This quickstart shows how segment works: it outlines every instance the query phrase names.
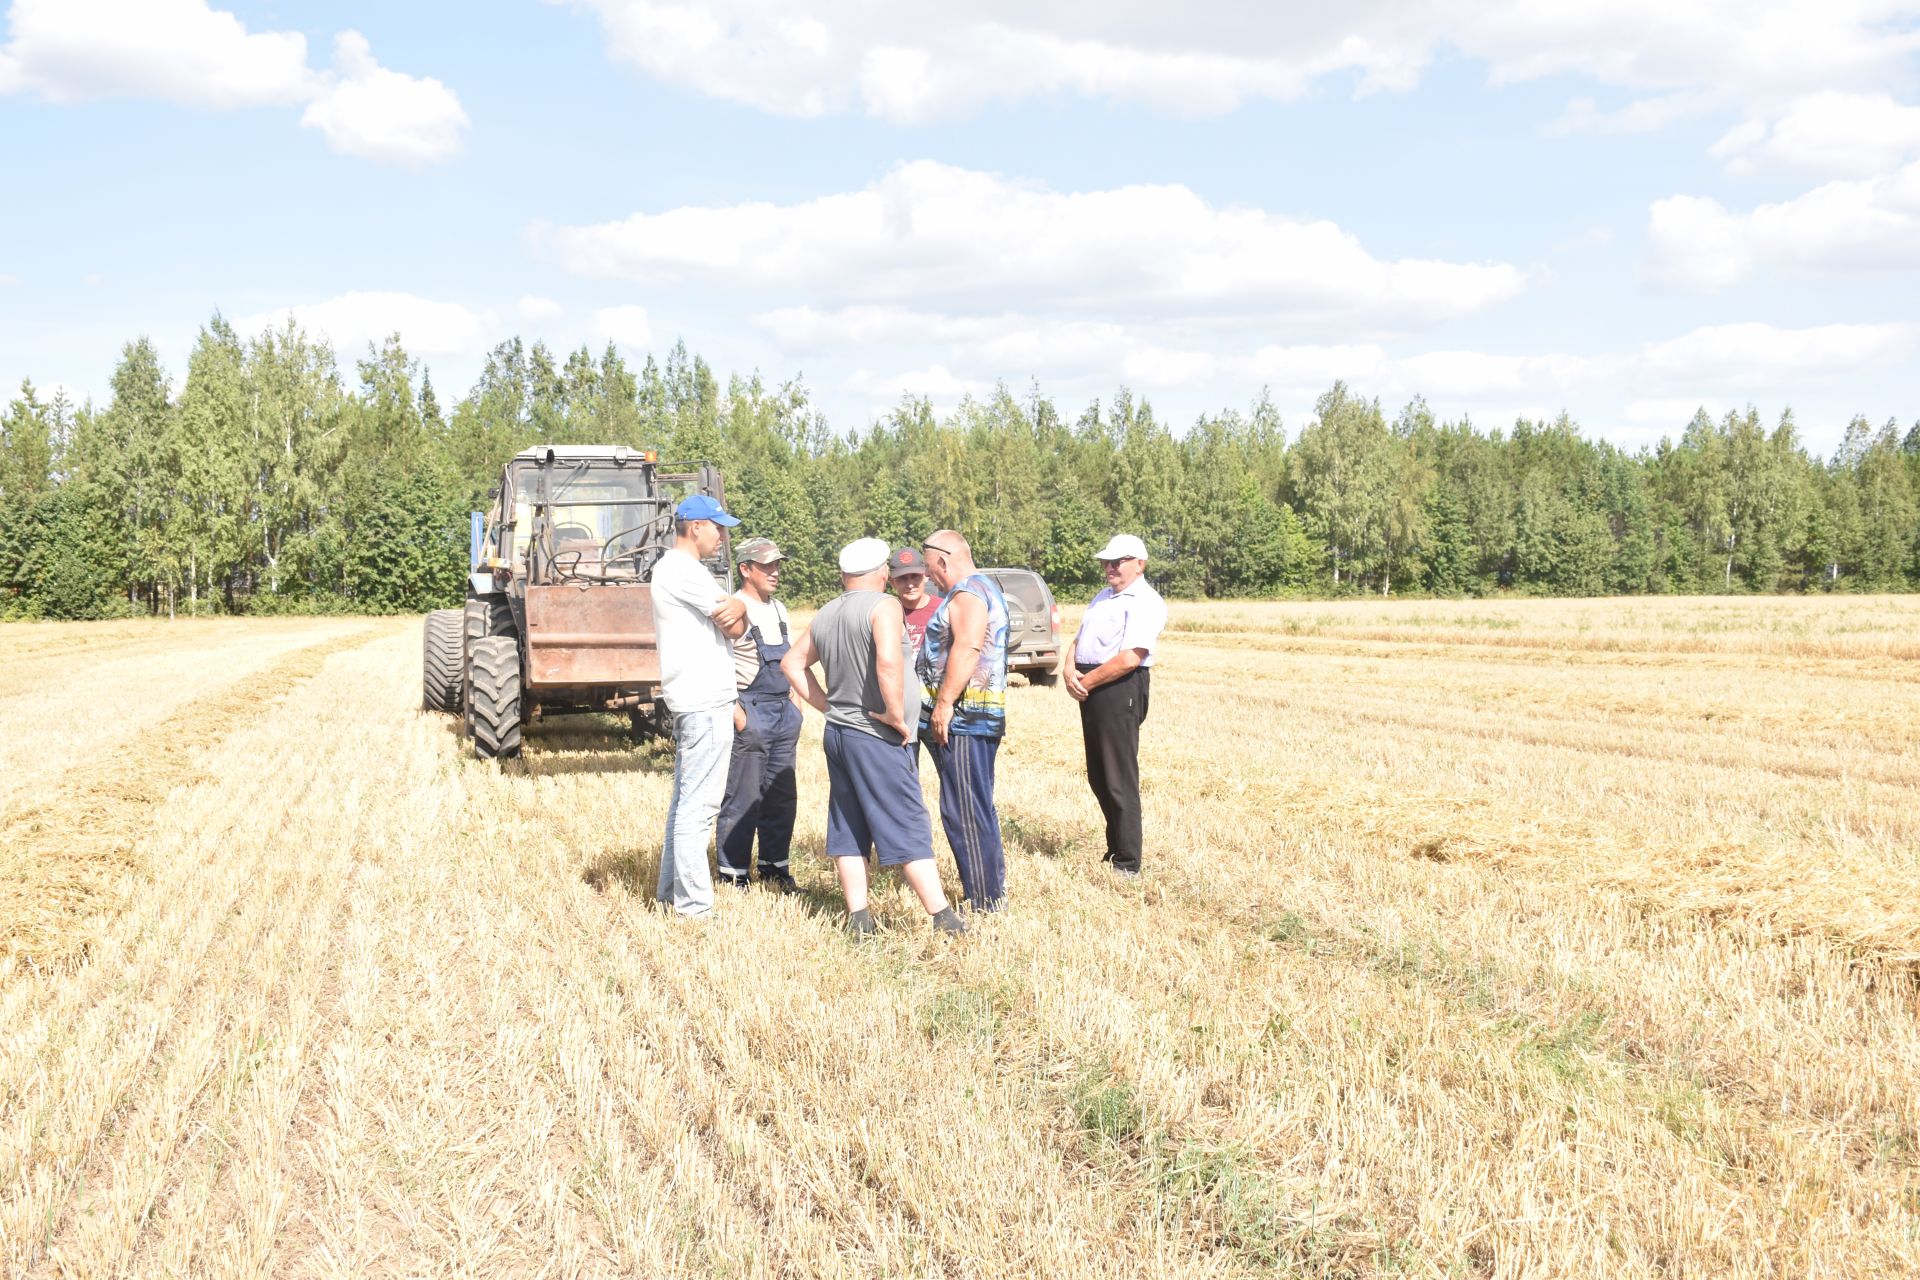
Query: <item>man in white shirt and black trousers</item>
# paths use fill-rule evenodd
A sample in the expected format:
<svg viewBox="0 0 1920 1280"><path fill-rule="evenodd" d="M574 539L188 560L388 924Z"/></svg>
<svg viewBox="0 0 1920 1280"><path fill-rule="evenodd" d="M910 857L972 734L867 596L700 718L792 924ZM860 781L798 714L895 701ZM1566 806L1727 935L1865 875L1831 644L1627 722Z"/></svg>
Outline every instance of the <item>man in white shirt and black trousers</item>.
<svg viewBox="0 0 1920 1280"><path fill-rule="evenodd" d="M1143 842L1138 757L1139 731L1147 716L1153 655L1168 616L1165 602L1143 576L1148 551L1139 536L1119 534L1098 553L1108 585L1091 601L1063 665L1063 685L1080 706L1088 781L1106 821L1106 860L1117 873L1135 877L1140 872Z"/></svg>

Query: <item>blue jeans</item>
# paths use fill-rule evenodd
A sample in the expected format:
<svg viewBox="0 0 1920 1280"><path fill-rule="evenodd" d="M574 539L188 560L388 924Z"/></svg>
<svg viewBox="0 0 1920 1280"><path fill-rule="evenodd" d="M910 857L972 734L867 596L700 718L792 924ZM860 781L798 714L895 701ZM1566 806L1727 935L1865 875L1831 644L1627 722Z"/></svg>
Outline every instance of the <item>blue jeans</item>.
<svg viewBox="0 0 1920 1280"><path fill-rule="evenodd" d="M674 714L675 765L674 782L660 864L657 898L685 916L703 916L713 908L713 892L707 856L724 793L733 736L733 705L728 704L718 709Z"/></svg>

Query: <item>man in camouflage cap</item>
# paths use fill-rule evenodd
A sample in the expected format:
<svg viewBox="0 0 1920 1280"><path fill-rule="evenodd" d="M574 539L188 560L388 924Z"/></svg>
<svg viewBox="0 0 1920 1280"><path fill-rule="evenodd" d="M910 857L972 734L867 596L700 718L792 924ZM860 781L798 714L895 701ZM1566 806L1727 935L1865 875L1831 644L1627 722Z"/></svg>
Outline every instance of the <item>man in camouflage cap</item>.
<svg viewBox="0 0 1920 1280"><path fill-rule="evenodd" d="M725 794L718 820L718 872L720 883L743 889L748 886L756 835L759 843L760 884L773 892L792 891L790 845L797 804L795 759L802 713L779 664L791 645L792 629L785 607L776 599L785 555L771 539L755 536L737 543L735 550L742 585L736 596L746 610L748 628L732 643L739 699L734 710L735 732Z"/></svg>

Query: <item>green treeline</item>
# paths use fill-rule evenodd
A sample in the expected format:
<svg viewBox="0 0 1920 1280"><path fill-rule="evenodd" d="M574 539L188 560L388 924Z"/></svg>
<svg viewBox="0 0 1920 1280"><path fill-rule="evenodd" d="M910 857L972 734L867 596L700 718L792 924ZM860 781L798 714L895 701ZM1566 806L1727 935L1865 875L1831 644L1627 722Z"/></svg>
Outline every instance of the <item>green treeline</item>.
<svg viewBox="0 0 1920 1280"><path fill-rule="evenodd" d="M475 386L449 410L396 336L342 373L330 349L292 326L245 339L217 315L202 331L177 384L143 338L124 347L105 408L42 399L28 382L0 417L0 616L81 618L180 612L417 611L457 602L465 587L467 510L483 507L505 457L530 443L627 443L722 466L731 509L789 550L788 593L802 599L831 595L836 549L861 534L905 543L943 525L967 532L983 564L1034 566L1070 598L1096 588L1094 552L1115 529L1146 537L1157 584L1172 595L1555 594L1905 590L1920 587L1920 428L1855 419L1831 460L1808 455L1787 412L1771 427L1754 411L1695 417L1678 438L1633 454L1585 437L1567 417L1486 431L1467 421L1440 423L1418 398L1389 420L1377 402L1335 382L1290 446L1270 402L1202 418L1178 434L1126 390L1069 418L1037 392L967 401L944 419L911 398L864 432L833 432L800 385L734 377L725 385L683 346L635 371L613 349L565 355L515 339L493 349Z"/></svg>

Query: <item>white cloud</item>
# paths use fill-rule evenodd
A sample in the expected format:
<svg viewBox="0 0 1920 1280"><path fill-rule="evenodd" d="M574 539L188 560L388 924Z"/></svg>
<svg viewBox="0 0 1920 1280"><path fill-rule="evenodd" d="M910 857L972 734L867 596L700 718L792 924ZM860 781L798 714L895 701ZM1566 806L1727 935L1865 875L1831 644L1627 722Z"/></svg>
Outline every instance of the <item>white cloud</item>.
<svg viewBox="0 0 1920 1280"><path fill-rule="evenodd" d="M553 319L561 315L564 309L560 303L552 299L534 295L524 295L518 301L516 308L522 317L534 321Z"/></svg>
<svg viewBox="0 0 1920 1280"><path fill-rule="evenodd" d="M1920 159L1895 172L1859 181L1833 181L1789 201L1762 205L1745 214L1731 212L1712 198L1679 195L1653 203L1650 212L1647 256L1642 265L1642 276L1657 286L1708 291L1738 283L1762 268L1782 267L1823 272L1899 271L1920 268Z"/></svg>
<svg viewBox="0 0 1920 1280"><path fill-rule="evenodd" d="M1631 134L1657 131L1676 121L1712 110L1716 104L1716 95L1702 92L1681 91L1633 101L1613 111L1601 111L1592 97L1573 98L1561 116L1546 127L1549 133L1563 135L1586 133L1599 134Z"/></svg>
<svg viewBox="0 0 1920 1280"><path fill-rule="evenodd" d="M1703 402L1717 415L1736 402L1798 403L1816 393L1848 391L1863 374L1910 364L1920 356L1920 324L1836 325L1792 329L1755 323L1703 327L1661 342L1615 352L1520 354L1467 350L1433 350L1394 355L1378 344L1273 344L1251 349L1192 343L1151 329L1113 326L1102 337L1103 361L1097 365L1031 368L997 363L977 341L955 341L948 360L888 380L863 368L847 389L891 400L904 393L950 400L967 391L977 395L996 378L1016 383L1033 374L1055 393L1098 395L1119 381L1148 396L1206 394L1216 387L1267 388L1281 406L1306 406L1337 379L1394 405L1421 394L1443 415L1469 414L1481 422L1498 422L1520 414L1537 417L1605 402L1610 392L1627 387L1640 397L1628 405L1623 424L1591 423L1621 441L1648 442L1680 429ZM937 329L940 317L922 317L915 325L922 333ZM1022 332L1010 317L1010 333Z"/></svg>
<svg viewBox="0 0 1920 1280"><path fill-rule="evenodd" d="M988 381L958 377L943 365L936 364L926 369L911 371L887 377L880 376L867 369L860 369L848 377L843 385L847 390L891 403L905 396L925 397L938 402L954 402L967 395L983 397L991 393L994 384Z"/></svg>
<svg viewBox="0 0 1920 1280"><path fill-rule="evenodd" d="M811 0L802 17L780 0L572 0L600 17L611 55L660 80L769 112L802 117L856 111L901 122L963 114L993 102L1050 94L1142 102L1189 114L1225 111L1251 99L1294 99L1327 75L1352 79L1358 93L1409 90L1432 61L1455 51L1483 61L1496 84L1569 74L1659 97L1677 90L1706 91L1738 102L1771 99L1839 83L1883 89L1905 77L1920 36L1901 21L1920 11L1913 0L1623 0L1605 5L1544 5L1528 0L1358 0L1339 6L1244 5L1174 6L1139 0L1091 5L1064 0L987 0L960 6L917 0L877 6L858 0ZM1620 122L1666 109L1636 106Z"/></svg>
<svg viewBox="0 0 1920 1280"><path fill-rule="evenodd" d="M15 0L8 14L9 41L0 52L0 91L32 91L53 102L74 102L106 97L154 98L190 106L221 108L296 103L313 93L315 79L306 62L306 37L296 32L251 33L231 12L212 9L204 0Z"/></svg>
<svg viewBox="0 0 1920 1280"><path fill-rule="evenodd" d="M1397 382L1411 392L1451 397L1551 395L1591 383L1601 371L1620 362L1616 359L1560 354L1524 356L1457 350L1424 352L1395 362L1394 372Z"/></svg>
<svg viewBox="0 0 1920 1280"><path fill-rule="evenodd" d="M218 109L307 104L300 123L320 130L335 151L382 160L412 163L441 158L458 150L468 121L455 93L436 79L411 77L380 66L360 33L345 31L335 39L336 70L322 73L309 66L306 36L298 32L252 32L231 12L212 8L205 0L16 0L7 14L9 39L0 49L0 93L31 92L50 102L71 103L110 97L159 100L191 107Z"/></svg>
<svg viewBox="0 0 1920 1280"><path fill-rule="evenodd" d="M686 207L583 227L535 226L530 237L576 275L642 281L698 279L757 289L804 290L816 298L858 304L916 304L964 311L993 306L1005 296L1044 296L1059 309L1282 317L1293 326L1326 325L1384 331L1418 328L1509 300L1526 286L1522 272L1510 264L1376 259L1350 234L1329 221L1302 221L1252 208L1216 208L1182 185L1143 185L1072 194L925 160L900 166L866 189L783 206L760 202L720 207ZM794 328L803 317L792 311L773 324Z"/></svg>
<svg viewBox="0 0 1920 1280"><path fill-rule="evenodd" d="M1730 403L1708 398L1669 397L1633 400L1626 406L1623 415L1627 421L1637 426L1660 429L1662 433L1678 436L1698 411L1704 409L1711 417L1720 418L1733 407Z"/></svg>
<svg viewBox="0 0 1920 1280"><path fill-rule="evenodd" d="M814 353L843 347L930 340L945 340L992 334L1004 323L1019 323L1016 318L958 317L934 314L898 305L858 305L823 311L804 305L774 309L755 316L752 323L767 332L784 351L797 354Z"/></svg>
<svg viewBox="0 0 1920 1280"><path fill-rule="evenodd" d="M1735 174L1744 175L1764 169L1784 169L1837 177L1854 177L1885 173L1920 153L1920 106L1903 105L1888 94L1828 91L1797 97L1775 119L1750 118L1731 130L1709 149Z"/></svg>
<svg viewBox="0 0 1920 1280"><path fill-rule="evenodd" d="M593 314L593 321L598 334L619 346L637 351L646 349L652 341L652 332L648 314L644 307L633 305L622 305L597 309Z"/></svg>
<svg viewBox="0 0 1920 1280"><path fill-rule="evenodd" d="M326 77L325 86L303 112L301 126L320 129L333 151L379 160L415 164L444 158L460 151L468 119L456 95L436 78L416 78L384 68L372 57L369 43L359 32L350 30L335 37L336 74Z"/></svg>
<svg viewBox="0 0 1920 1280"><path fill-rule="evenodd" d="M343 360L355 359L370 343L376 346L397 331L408 353L415 355L469 355L483 350L493 317L457 303L436 301L403 292L379 291L354 291L316 303L283 307L249 316L236 322L236 330L244 336L284 326L290 317L310 334L325 335Z"/></svg>
<svg viewBox="0 0 1920 1280"><path fill-rule="evenodd" d="M1706 197L1676 196L1657 201L1650 207L1647 256L1642 267L1643 277L1656 286L1709 291L1739 282L1751 271L1752 257L1745 228L1740 219L1715 200Z"/></svg>
<svg viewBox="0 0 1920 1280"><path fill-rule="evenodd" d="M1722 385L1736 391L1757 381L1780 385L1787 376L1797 381L1820 377L1831 377L1920 359L1920 324L1835 324L1787 330L1760 323L1738 323L1699 328L1678 338L1648 346L1643 353L1644 366L1650 373L1682 379L1696 385Z"/></svg>

